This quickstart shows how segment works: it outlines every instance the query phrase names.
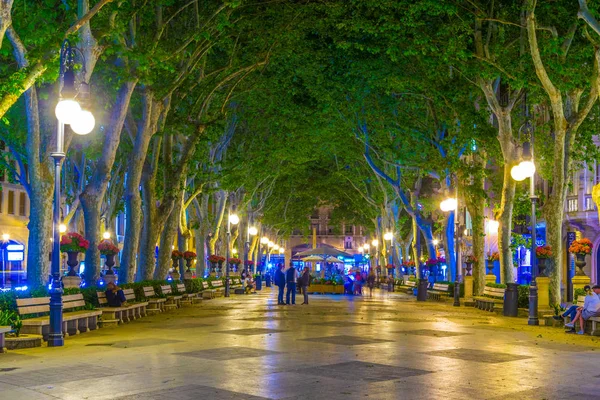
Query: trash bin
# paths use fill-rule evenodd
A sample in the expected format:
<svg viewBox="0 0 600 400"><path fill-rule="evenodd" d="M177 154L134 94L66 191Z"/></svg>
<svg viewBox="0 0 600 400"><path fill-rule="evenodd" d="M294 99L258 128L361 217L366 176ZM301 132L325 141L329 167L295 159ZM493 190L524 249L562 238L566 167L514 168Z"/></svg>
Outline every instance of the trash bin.
<svg viewBox="0 0 600 400"><path fill-rule="evenodd" d="M427 299L427 288L429 283L427 279L420 279L418 285L417 297L417 301L426 301Z"/></svg>
<svg viewBox="0 0 600 400"><path fill-rule="evenodd" d="M505 291L504 299L503 312L504 316L517 317L518 315L518 285L515 283L507 283L507 287Z"/></svg>
<svg viewBox="0 0 600 400"><path fill-rule="evenodd" d="M259 274L255 279L256 289L257 290L262 290L262 278Z"/></svg>

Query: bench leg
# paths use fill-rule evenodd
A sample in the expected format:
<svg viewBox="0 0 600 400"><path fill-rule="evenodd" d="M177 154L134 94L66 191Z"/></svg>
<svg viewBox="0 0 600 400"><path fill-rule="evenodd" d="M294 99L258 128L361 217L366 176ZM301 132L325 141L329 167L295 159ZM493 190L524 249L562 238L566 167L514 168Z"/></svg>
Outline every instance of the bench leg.
<svg viewBox="0 0 600 400"><path fill-rule="evenodd" d="M89 331L88 322L88 318L86 317L78 320L77 321L78 329L80 333L84 333Z"/></svg>
<svg viewBox="0 0 600 400"><path fill-rule="evenodd" d="M5 335L4 333L0 333L0 353L4 353L5 351Z"/></svg>
<svg viewBox="0 0 600 400"><path fill-rule="evenodd" d="M597 321L592 320L592 329L590 334L593 336L600 336L600 332L597 328Z"/></svg>
<svg viewBox="0 0 600 400"><path fill-rule="evenodd" d="M93 317L88 317L88 329L91 330L96 330L98 327L97 320L97 316L91 316Z"/></svg>

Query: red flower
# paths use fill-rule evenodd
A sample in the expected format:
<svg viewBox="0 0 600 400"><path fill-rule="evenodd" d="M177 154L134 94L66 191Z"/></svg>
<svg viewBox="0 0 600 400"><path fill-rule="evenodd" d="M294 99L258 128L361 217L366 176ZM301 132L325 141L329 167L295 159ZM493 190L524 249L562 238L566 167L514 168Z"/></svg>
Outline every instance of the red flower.
<svg viewBox="0 0 600 400"><path fill-rule="evenodd" d="M183 258L187 260L193 259L197 256L195 252L189 251L185 251L183 254Z"/></svg>

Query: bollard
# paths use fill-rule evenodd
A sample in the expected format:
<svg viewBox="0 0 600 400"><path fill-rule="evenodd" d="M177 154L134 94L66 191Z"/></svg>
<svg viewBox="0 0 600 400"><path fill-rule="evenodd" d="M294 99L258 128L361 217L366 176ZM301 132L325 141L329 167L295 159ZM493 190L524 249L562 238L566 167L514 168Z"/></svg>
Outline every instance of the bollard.
<svg viewBox="0 0 600 400"><path fill-rule="evenodd" d="M507 283L507 288L504 295L503 314L504 316L517 317L518 315L518 285L515 283Z"/></svg>
<svg viewBox="0 0 600 400"><path fill-rule="evenodd" d="M426 279L420 279L418 283L417 300L418 301L426 301L427 299L427 294L428 280Z"/></svg>

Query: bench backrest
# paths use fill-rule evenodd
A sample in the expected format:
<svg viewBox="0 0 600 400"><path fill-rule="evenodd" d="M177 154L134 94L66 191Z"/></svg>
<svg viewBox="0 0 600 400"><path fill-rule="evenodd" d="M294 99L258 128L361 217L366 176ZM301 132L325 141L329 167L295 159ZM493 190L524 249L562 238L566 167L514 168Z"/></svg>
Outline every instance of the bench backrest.
<svg viewBox="0 0 600 400"><path fill-rule="evenodd" d="M165 295L172 294L172 289L170 285L163 285L165 286L160 286L162 294Z"/></svg>
<svg viewBox="0 0 600 400"><path fill-rule="evenodd" d="M203 281L202 283L203 289L209 289L209 285L207 281Z"/></svg>
<svg viewBox="0 0 600 400"><path fill-rule="evenodd" d="M484 289L484 295L497 298L503 298L506 289L504 288L499 288L487 287L487 285Z"/></svg>
<svg viewBox="0 0 600 400"><path fill-rule="evenodd" d="M577 299L577 306L582 307L584 306L586 296L585 295L583 296L579 295Z"/></svg>
<svg viewBox="0 0 600 400"><path fill-rule="evenodd" d="M406 286L412 287L416 287L416 281L409 281L411 280L405 282Z"/></svg>
<svg viewBox="0 0 600 400"><path fill-rule="evenodd" d="M17 310L20 315L33 314L49 312L49 307L50 297L41 297L39 298L35 298L17 299ZM63 309L66 310L78 307L84 307L85 305L83 294L78 294L68 295L62 297L63 305Z"/></svg>
<svg viewBox="0 0 600 400"><path fill-rule="evenodd" d="M449 290L449 286L448 284L444 284L434 283L432 288L433 290L442 291L447 291Z"/></svg>
<svg viewBox="0 0 600 400"><path fill-rule="evenodd" d="M181 294L185 293L186 291L185 285L181 283L182 284L177 284L177 291Z"/></svg>
<svg viewBox="0 0 600 400"><path fill-rule="evenodd" d="M154 288L150 286L151 287L143 287L144 297L147 298L153 297L157 295L156 294Z"/></svg>
<svg viewBox="0 0 600 400"><path fill-rule="evenodd" d="M241 282L240 278L232 278L232 283L235 284L241 284Z"/></svg>
<svg viewBox="0 0 600 400"><path fill-rule="evenodd" d="M219 287L223 286L223 281L221 280L214 280L216 281L212 281L211 283L213 287Z"/></svg>
<svg viewBox="0 0 600 400"><path fill-rule="evenodd" d="M135 296L134 289L130 288L131 289L123 289L123 292L125 297L127 301L135 301ZM106 296L106 292L104 291L102 292L97 292L98 301L101 306L105 306L109 304L108 303Z"/></svg>

